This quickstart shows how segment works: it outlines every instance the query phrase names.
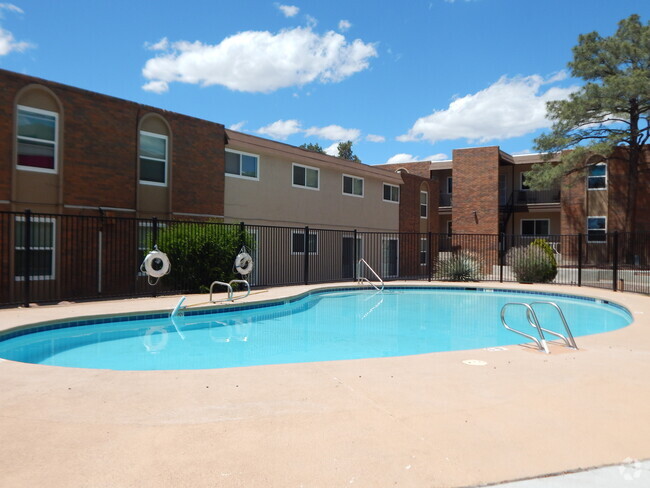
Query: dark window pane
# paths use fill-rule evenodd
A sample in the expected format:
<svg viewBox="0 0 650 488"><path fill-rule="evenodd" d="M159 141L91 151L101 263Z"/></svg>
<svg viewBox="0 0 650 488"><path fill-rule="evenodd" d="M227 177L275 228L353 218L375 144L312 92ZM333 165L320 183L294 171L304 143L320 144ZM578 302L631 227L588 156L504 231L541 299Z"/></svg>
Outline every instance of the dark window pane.
<svg viewBox="0 0 650 488"><path fill-rule="evenodd" d="M319 185L318 180L318 171L313 169L307 169L306 174L306 186L312 188L318 188Z"/></svg>
<svg viewBox="0 0 650 488"><path fill-rule="evenodd" d="M225 163L225 172L229 174L238 175L240 174L240 155L236 153L226 152Z"/></svg>
<svg viewBox="0 0 650 488"><path fill-rule="evenodd" d="M296 253L300 253L304 252L304 234L296 233L294 233L292 237L292 252Z"/></svg>
<svg viewBox="0 0 650 488"><path fill-rule="evenodd" d="M245 155L241 155L242 162L242 166L241 175L244 176L255 178L257 177L257 158L252 156Z"/></svg>
<svg viewBox="0 0 650 488"><path fill-rule="evenodd" d="M351 194L352 194L352 179L349 177L344 177L343 182L343 187L344 193Z"/></svg>
<svg viewBox="0 0 650 488"><path fill-rule="evenodd" d="M143 181L147 181L161 183L165 183L165 163L160 161L149 160L145 158L140 158L140 179Z"/></svg>
<svg viewBox="0 0 650 488"><path fill-rule="evenodd" d="M535 235L535 221L533 220L522 220L521 229L522 227L522 235Z"/></svg>
<svg viewBox="0 0 650 488"><path fill-rule="evenodd" d="M293 183L296 185L300 186L304 186L305 184L305 167L295 166L293 168Z"/></svg>
<svg viewBox="0 0 650 488"><path fill-rule="evenodd" d="M384 185L383 189L384 191L384 200L391 200L391 187L388 185Z"/></svg>

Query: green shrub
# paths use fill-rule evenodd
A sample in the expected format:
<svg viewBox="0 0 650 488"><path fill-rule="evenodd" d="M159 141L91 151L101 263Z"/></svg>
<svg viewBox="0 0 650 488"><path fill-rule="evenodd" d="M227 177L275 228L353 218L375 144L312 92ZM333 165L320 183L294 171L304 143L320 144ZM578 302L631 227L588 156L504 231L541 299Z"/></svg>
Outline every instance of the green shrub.
<svg viewBox="0 0 650 488"><path fill-rule="evenodd" d="M556 259L555 254L550 244L545 239L539 238L532 241L530 245L533 246L537 246L544 250L544 251L549 258L551 263L551 268L548 273L548 275L544 277L544 282L551 282L556 277L557 273L557 263Z"/></svg>
<svg viewBox="0 0 650 488"><path fill-rule="evenodd" d="M557 273L557 268L554 257L550 257L547 253L541 246L531 244L524 247L516 247L511 249L506 256L506 263L511 266L516 278L519 282L530 283L544 283L551 282L555 277Z"/></svg>
<svg viewBox="0 0 650 488"><path fill-rule="evenodd" d="M437 279L453 281L479 281L482 277L482 261L476 254L466 251L459 251L446 258L441 259L439 262L436 275Z"/></svg>
<svg viewBox="0 0 650 488"><path fill-rule="evenodd" d="M227 282L238 276L233 269L234 262L243 242L247 247L252 248L252 241L251 236L236 225L227 225L216 223L185 223L180 222L161 228L158 235L158 248L167 254L171 263L171 273L162 280L176 289L184 289L190 292L207 292L211 283L216 280Z"/></svg>

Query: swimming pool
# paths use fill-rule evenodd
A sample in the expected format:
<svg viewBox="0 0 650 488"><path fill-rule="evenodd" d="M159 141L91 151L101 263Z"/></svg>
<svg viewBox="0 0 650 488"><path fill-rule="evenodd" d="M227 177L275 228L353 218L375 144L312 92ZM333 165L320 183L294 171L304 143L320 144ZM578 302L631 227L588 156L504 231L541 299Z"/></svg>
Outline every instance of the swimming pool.
<svg viewBox="0 0 650 488"><path fill-rule="evenodd" d="M522 343L526 339L505 329L499 320L502 306L509 302L553 301L561 307L576 337L618 329L632 323L631 315L625 308L605 301L575 296L477 288L417 287L387 287L381 294L367 289L349 288L314 291L306 295L281 301L205 310L188 309L183 317L170 318L169 313L95 319L51 324L0 334L0 358L24 362L60 366L122 370L151 370L204 369L273 364L412 355L433 352L503 346ZM541 309L538 316L543 327L564 333L556 311ZM531 333L524 311L512 309L506 316L508 324Z"/></svg>

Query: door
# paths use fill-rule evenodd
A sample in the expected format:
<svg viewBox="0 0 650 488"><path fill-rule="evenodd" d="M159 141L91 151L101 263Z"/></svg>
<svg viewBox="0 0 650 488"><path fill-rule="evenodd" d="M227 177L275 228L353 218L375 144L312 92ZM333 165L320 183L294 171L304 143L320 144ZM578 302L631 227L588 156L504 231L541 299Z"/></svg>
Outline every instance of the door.
<svg viewBox="0 0 650 488"><path fill-rule="evenodd" d="M399 272L398 265L399 243L398 238L384 238L382 241L382 278L386 278L397 277Z"/></svg>

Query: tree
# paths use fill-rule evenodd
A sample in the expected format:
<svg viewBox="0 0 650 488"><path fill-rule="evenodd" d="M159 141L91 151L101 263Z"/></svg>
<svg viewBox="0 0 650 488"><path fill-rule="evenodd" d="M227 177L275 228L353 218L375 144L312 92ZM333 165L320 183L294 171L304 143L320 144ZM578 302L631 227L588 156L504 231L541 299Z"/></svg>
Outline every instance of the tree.
<svg viewBox="0 0 650 488"><path fill-rule="evenodd" d="M299 147L303 149L323 154L326 154L325 150L317 143L308 143L310 144L305 143L300 146Z"/></svg>
<svg viewBox="0 0 650 488"><path fill-rule="evenodd" d="M337 147L338 151L338 157L344 159L349 160L355 162L361 163L361 160L353 153L352 148L353 142L349 140L345 142L340 142Z"/></svg>
<svg viewBox="0 0 650 488"><path fill-rule="evenodd" d="M578 45L573 48L573 60L568 64L572 76L583 79L586 83L566 100L547 102L547 115L553 122L550 133L543 134L535 140L536 150L546 154L547 162L533 167L526 177L526 182L532 189L543 189L558 183L566 175L583 173L591 166L605 158L623 160L627 165L628 171L626 212L624 230L630 232L635 221L638 175L647 168L643 149L649 138L650 92L650 23L643 25L637 14L620 21L616 34L603 38L596 32L580 35ZM554 155L560 155L560 164L554 165L547 161Z"/></svg>

